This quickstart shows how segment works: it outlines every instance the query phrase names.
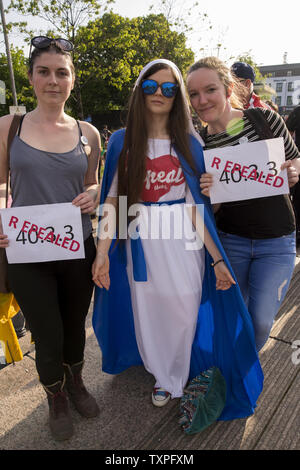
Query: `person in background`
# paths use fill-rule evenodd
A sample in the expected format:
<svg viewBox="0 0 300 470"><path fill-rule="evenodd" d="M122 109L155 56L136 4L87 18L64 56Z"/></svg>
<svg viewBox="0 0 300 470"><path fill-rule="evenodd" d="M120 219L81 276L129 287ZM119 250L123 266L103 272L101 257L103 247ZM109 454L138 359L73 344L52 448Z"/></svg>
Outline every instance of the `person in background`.
<svg viewBox="0 0 300 470"><path fill-rule="evenodd" d="M10 148L10 172L12 199L12 207L71 202L81 210L85 255L83 259L46 262L8 264L8 272L10 285L34 339L36 355L36 366L40 381L46 391L49 407L49 423L53 437L58 440L70 439L74 431L69 405L69 397L79 413L87 418L99 415L98 404L85 388L82 378L85 342L85 323L94 287L91 272L96 250L92 234L92 226L89 213L93 211L98 188L97 179L97 170L101 145L98 131L89 123L76 120L65 113L64 108L74 85L75 76L71 53L73 46L69 40L38 36L31 40L28 76L36 96L38 107L23 116ZM0 118L0 174L2 195L7 169L6 148L9 129L12 121L11 114ZM0 249L6 248L10 243L7 235L0 233ZM0 207L4 207L5 201L2 196Z"/></svg>
<svg viewBox="0 0 300 470"><path fill-rule="evenodd" d="M286 119L286 125L294 139L296 146L300 152L300 106L296 106ZM300 181L291 189L292 201L296 219L296 235L297 245L300 245Z"/></svg>
<svg viewBox="0 0 300 470"><path fill-rule="evenodd" d="M274 319L285 296L293 273L296 249L295 244L295 221L289 195L279 195L267 197L222 203L216 207L215 215L220 238L234 271L254 325L257 351L261 350L268 338ZM193 64L188 71L187 86L191 104L201 120L208 124L201 133L206 149L238 145L245 141L254 142L262 139L239 105L235 92L235 81L228 67L216 57L207 57ZM281 166L287 168L290 187L297 182L300 171L300 155L281 117L275 111L264 108L260 111L264 114L275 137L283 137L286 162ZM213 178L210 173L201 174L200 184L203 194L209 196L209 190L213 183Z"/></svg>
<svg viewBox="0 0 300 470"><path fill-rule="evenodd" d="M246 109L256 107L265 108L270 109L270 106L260 99L260 97L254 93L255 72L253 68L250 64L243 62L235 62L231 67L231 72L238 78L239 82L243 85L245 92L242 100L243 102L243 108Z"/></svg>
<svg viewBox="0 0 300 470"><path fill-rule="evenodd" d="M289 130L293 136L295 141L296 147L297 145L299 152L300 150L300 105L294 108L289 115L286 121L286 125Z"/></svg>
<svg viewBox="0 0 300 470"><path fill-rule="evenodd" d="M110 136L112 135L112 132L109 130L107 125L104 125L104 126L101 132L101 136L103 139L103 145L104 153L106 154L108 144Z"/></svg>

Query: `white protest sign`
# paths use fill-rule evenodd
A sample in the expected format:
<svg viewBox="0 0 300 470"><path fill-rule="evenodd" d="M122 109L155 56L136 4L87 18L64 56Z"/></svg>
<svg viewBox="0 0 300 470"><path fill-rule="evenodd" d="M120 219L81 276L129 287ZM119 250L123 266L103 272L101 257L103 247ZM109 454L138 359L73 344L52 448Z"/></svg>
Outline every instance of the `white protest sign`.
<svg viewBox="0 0 300 470"><path fill-rule="evenodd" d="M77 259L85 257L80 208L75 206L70 203L62 203L58 204L52 204L18 207L0 210L3 228L3 233L7 235L9 240L9 246L6 250L7 258L9 264L20 263L25 263Z"/></svg>
<svg viewBox="0 0 300 470"><path fill-rule="evenodd" d="M211 203L215 203L235 201L285 194L289 193L287 170L280 171L280 167L285 160L283 137L278 138L249 143L245 143L235 146L218 148L204 151L204 156L206 172L212 174L214 183L210 190L210 195Z"/></svg>

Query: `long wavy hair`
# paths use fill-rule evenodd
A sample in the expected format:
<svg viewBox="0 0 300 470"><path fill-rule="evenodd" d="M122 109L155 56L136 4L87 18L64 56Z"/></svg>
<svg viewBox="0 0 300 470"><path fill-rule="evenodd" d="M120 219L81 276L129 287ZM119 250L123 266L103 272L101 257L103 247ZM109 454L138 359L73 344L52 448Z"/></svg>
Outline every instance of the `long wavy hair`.
<svg viewBox="0 0 300 470"><path fill-rule="evenodd" d="M146 175L146 161L148 142L148 131L146 119L146 111L144 94L139 83L134 89L130 98L126 126L124 145L119 159L118 168L118 196L127 196L127 206L129 207L140 200ZM172 147L175 147L184 157L195 172L195 167L192 155L189 146L189 118L186 105L186 99L182 94L181 88L179 87L176 95L169 115L168 126L168 130ZM162 62L154 65L144 73L142 80L162 69L170 69L174 76L175 81L177 82L175 75L170 67Z"/></svg>

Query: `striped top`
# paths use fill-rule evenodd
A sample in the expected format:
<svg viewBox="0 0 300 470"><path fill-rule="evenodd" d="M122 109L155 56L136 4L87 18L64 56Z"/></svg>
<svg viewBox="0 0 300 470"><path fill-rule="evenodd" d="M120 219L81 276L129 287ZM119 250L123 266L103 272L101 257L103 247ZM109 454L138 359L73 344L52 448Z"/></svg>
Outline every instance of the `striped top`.
<svg viewBox="0 0 300 470"><path fill-rule="evenodd" d="M254 239L262 239L278 237L290 234L295 230L295 219L289 195L280 195L275 196L223 203L220 208L216 213L216 222L218 229L224 232L234 234L243 237ZM261 139L253 125L245 115L241 119L237 120L228 127L226 131L211 135L207 134L207 128L202 129L200 133L205 143L205 150L221 147L233 146L239 144L241 139L245 141L245 137L250 142L260 141ZM284 141L285 156L286 160L300 157L298 150L282 118L275 111L261 108L260 110L264 113L270 125L274 137L283 137Z"/></svg>
<svg viewBox="0 0 300 470"><path fill-rule="evenodd" d="M217 134L207 135L207 127L203 129L200 133L205 143L205 150L221 147L239 145L241 137L246 137L250 143L261 140L252 124L244 114L242 120L237 120L225 131ZM298 150L281 116L272 110L261 108L260 109L265 115L270 125L270 127L275 137L284 137L284 144L286 160L300 157Z"/></svg>

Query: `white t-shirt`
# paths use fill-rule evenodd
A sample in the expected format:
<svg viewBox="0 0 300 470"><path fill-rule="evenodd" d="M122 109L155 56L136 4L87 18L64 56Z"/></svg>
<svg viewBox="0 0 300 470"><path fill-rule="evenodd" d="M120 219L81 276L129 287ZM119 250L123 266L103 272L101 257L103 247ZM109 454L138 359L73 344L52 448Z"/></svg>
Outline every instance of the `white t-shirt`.
<svg viewBox="0 0 300 470"><path fill-rule="evenodd" d="M174 149L170 147L170 140L160 139L148 139L148 150L146 160L146 174L141 200L145 202L160 202L180 199L185 197L185 191L186 185L183 171L176 153ZM118 177L116 170L108 196L111 197L117 197Z"/></svg>

